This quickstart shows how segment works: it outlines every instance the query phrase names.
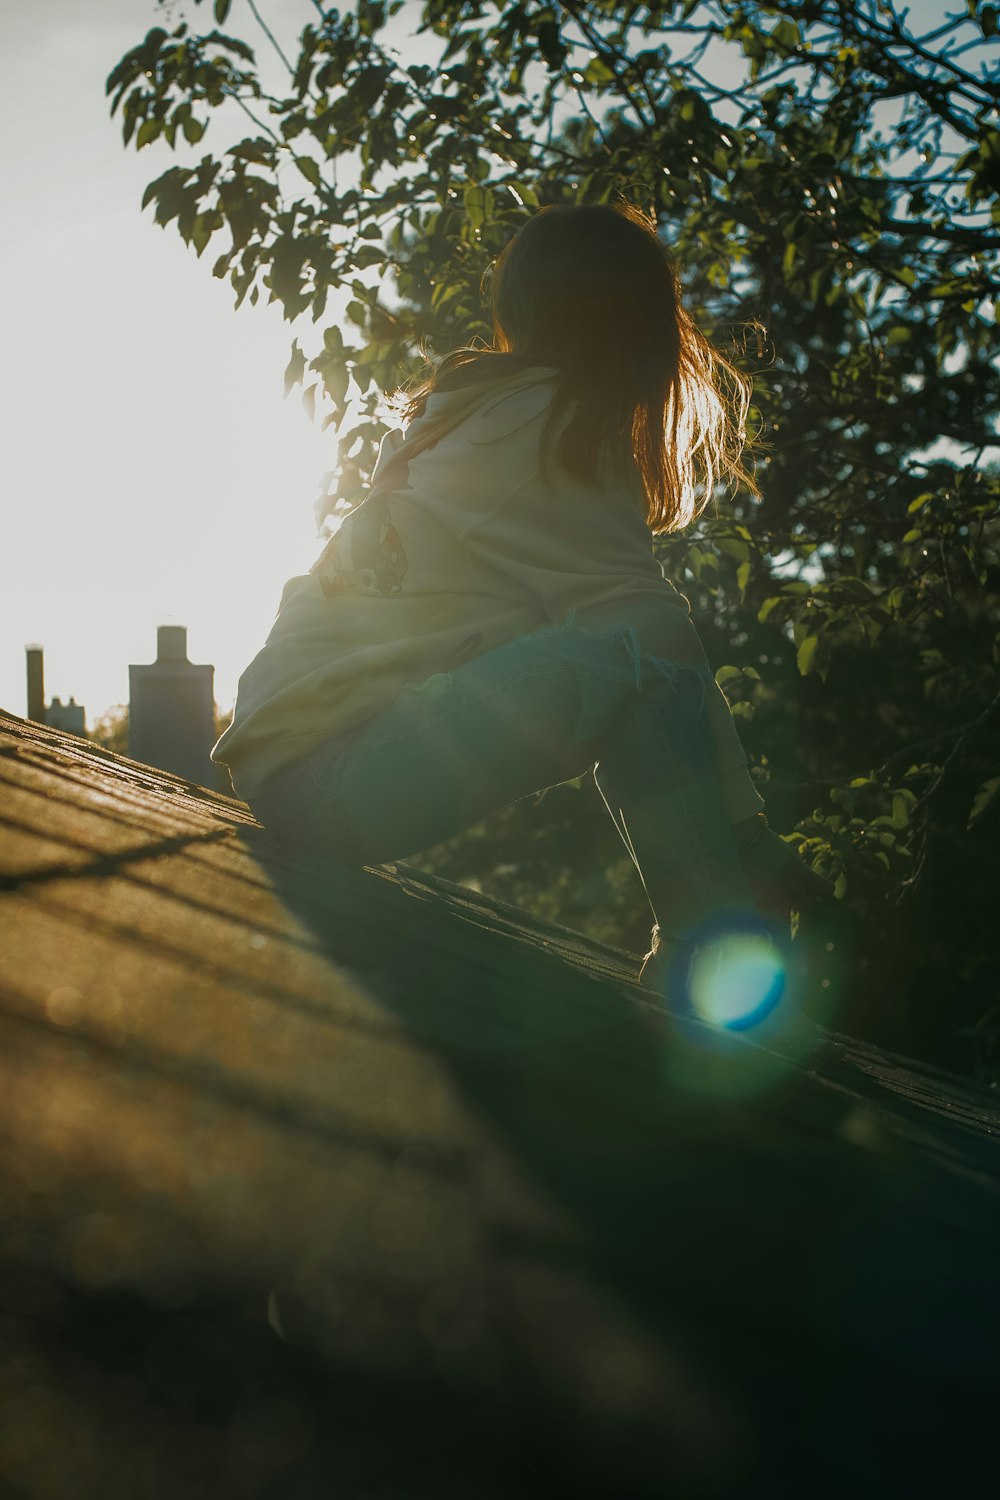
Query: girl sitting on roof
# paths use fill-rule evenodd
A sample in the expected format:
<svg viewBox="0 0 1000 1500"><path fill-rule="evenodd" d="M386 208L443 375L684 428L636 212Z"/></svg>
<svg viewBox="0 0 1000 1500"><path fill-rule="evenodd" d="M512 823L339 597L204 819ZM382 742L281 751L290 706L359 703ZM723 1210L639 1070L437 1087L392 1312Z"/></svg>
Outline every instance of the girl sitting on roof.
<svg viewBox="0 0 1000 1500"><path fill-rule="evenodd" d="M387 434L367 497L340 527L308 574L288 581L268 640L241 677L234 718L212 753L265 826L330 860L359 866L404 858L447 839L508 803L592 768L604 802L642 878L656 926L642 981L663 992L709 935L802 908L827 887L769 827L726 701L714 680L684 598L664 579L651 536L681 530L704 508L721 478L751 482L740 461L750 383L709 345L681 304L677 274L644 213L623 204L544 208L523 226L498 258L492 278L493 348L455 350L403 405L406 428Z"/></svg>

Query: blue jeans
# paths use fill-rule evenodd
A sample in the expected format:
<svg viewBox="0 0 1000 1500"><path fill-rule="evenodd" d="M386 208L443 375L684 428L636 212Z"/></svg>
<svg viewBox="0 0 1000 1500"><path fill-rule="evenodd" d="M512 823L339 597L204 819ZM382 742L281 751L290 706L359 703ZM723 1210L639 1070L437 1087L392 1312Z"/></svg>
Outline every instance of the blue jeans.
<svg viewBox="0 0 1000 1500"><path fill-rule="evenodd" d="M404 859L473 825L501 806L590 770L639 874L661 933L667 940L687 940L702 926L754 908L722 804L713 765L704 698L713 678L705 660L677 662L645 651L636 626L623 624L590 631L570 621L517 639L447 672L407 685L389 707L357 729L328 741L272 776L251 806L262 823L281 838L335 863L357 866Z"/></svg>

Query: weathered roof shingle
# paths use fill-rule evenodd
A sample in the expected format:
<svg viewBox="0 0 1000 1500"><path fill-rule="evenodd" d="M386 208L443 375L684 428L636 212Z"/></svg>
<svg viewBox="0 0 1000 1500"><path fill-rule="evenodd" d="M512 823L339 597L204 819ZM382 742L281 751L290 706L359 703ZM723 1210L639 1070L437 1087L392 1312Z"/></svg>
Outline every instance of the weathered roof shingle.
<svg viewBox="0 0 1000 1500"><path fill-rule="evenodd" d="M986 1092L840 1037L816 1053L745 1039L720 1052L677 1028L637 991L629 957L404 867L339 875L271 848L244 806L44 727L0 715L2 951L0 1030L0 1266L0 1445L11 1495L121 1497L550 1495L555 1487L612 1497L968 1493L992 1471L984 1437L996 1394L1000 1115Z"/></svg>

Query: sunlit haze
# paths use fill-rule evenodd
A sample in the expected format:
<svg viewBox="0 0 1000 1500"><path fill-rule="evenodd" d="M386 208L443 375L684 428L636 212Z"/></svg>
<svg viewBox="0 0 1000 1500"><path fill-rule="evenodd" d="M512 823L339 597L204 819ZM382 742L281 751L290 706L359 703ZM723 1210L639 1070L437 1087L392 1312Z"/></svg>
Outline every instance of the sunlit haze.
<svg viewBox="0 0 1000 1500"><path fill-rule="evenodd" d="M3 439L0 449L4 536L0 593L0 705L17 714L25 711L24 644L45 644L47 694L85 703L89 724L110 705L128 700L128 664L153 660L158 623L186 624L191 659L215 663L219 707L231 706L239 673L270 627L283 579L308 565L316 550L312 505L322 472L334 463L336 436L309 423L296 394L282 400L282 374L293 335L275 307L233 311L233 293L184 245L173 226L161 231L139 207L143 187L172 163L166 147L126 152L104 96L104 78L117 59L163 16L149 0L109 0L83 10L71 0L18 0L4 7L0 133L4 188L0 254L3 282ZM291 37L303 22L300 0L269 1L268 16L287 17Z"/></svg>

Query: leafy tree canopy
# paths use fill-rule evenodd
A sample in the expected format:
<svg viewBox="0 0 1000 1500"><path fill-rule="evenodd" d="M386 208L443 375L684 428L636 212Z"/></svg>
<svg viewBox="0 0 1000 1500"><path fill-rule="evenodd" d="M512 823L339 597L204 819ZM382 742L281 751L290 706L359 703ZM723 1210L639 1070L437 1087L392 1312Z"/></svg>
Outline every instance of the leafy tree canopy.
<svg viewBox="0 0 1000 1500"><path fill-rule="evenodd" d="M556 3L307 4L295 50L272 35L262 3L194 0L200 30L165 3L164 20L113 68L107 86L126 141L142 150L162 140L182 157L149 184L144 200L232 285L238 305L269 299L299 328L285 380L339 429L339 465L329 478L328 510L361 498L381 430L379 396L418 370L421 355L489 335L478 290L483 269L537 206L626 195L653 211L680 265L695 316L755 374L761 503L739 493L702 517L698 529L661 543L667 568L689 594L770 800L805 853L864 917L894 926L899 965L904 918L883 916L891 903L909 903L913 933L934 903L997 875L983 830L995 815L998 687L996 430L1000 145L995 55L1000 6L969 0L922 28L892 0L567 0ZM950 911L956 944L939 961L973 993L998 954L962 911ZM616 895L603 887L594 898L613 922ZM468 875L483 841L461 845ZM637 941L626 920L607 935ZM195 151L211 125L212 151Z"/></svg>

